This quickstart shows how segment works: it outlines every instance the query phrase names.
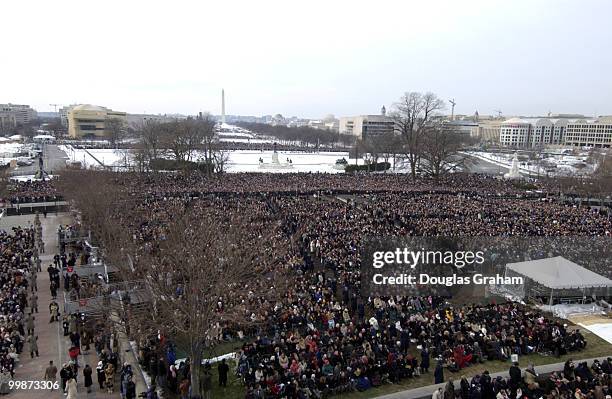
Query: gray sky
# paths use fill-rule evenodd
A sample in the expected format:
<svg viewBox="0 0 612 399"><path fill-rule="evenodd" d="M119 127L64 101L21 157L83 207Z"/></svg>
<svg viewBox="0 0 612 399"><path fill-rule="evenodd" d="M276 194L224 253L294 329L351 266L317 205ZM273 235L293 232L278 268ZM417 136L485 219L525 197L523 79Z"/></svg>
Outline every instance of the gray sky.
<svg viewBox="0 0 612 399"><path fill-rule="evenodd" d="M318 0L300 1L145 1L109 0L101 1L3 1L0 29L0 102L27 103L42 111L53 110L48 104L92 103L130 112L169 113L195 113L202 110L220 114L220 90L225 87L228 114L256 115L280 113L286 116L320 117L331 112L337 116L378 112L383 103L388 107L406 91L433 91L445 99L456 98L456 113L490 114L499 108L506 114L584 113L589 114L612 114L612 1L605 0L361 1Z"/></svg>

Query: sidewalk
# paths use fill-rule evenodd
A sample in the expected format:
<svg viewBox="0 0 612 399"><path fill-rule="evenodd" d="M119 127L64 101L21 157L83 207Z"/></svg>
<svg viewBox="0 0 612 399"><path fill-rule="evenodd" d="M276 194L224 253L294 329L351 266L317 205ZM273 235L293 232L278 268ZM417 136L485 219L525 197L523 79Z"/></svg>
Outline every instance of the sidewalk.
<svg viewBox="0 0 612 399"><path fill-rule="evenodd" d="M53 255L58 252L57 241L57 228L59 224L65 224L70 222L70 216L66 213L50 214L45 219L41 214L40 219L43 230L43 240L45 244L45 253L41 255L41 265L42 271L37 275L39 313L35 315L35 333L38 337L39 357L31 359L29 353L24 351L20 356L20 361L16 369L15 380L24 381L42 381L45 369L51 359L58 369L58 376L63 363L69 361L67 351L70 344L68 337L64 337L62 331L60 322L50 323L49 306L51 299L49 287L49 276L46 269L53 261ZM116 382L116 393L111 395L99 392L95 370L97 359L94 349L89 355L79 357L79 364L83 366L79 369L78 384L78 398L102 399L119 398L118 387ZM11 398L37 399L64 398L63 394L58 391L51 392L47 390L24 390L11 392ZM0 227L6 229L16 225L28 226L29 222L34 223L34 215L12 216L1 218ZM83 383L82 367L88 363L94 370L92 378L94 383L94 392L87 394ZM58 291L58 299L62 298L62 292Z"/></svg>
<svg viewBox="0 0 612 399"><path fill-rule="evenodd" d="M445 383L426 386L376 397L378 399L413 399L430 398L436 389L440 388L444 389L446 382ZM564 363L554 363L545 365L535 366L535 369L538 374L547 374L556 371L562 371L564 367ZM574 360L575 364L586 361L590 366L595 359L602 360L609 356L612 356L612 354L602 354L602 356L595 358L578 360ZM507 370L502 372L492 373L490 378L495 379L498 375L506 378L510 377ZM458 379L454 381L456 390L460 388L460 380ZM511 364L508 364L508 370ZM522 368L523 371L526 368Z"/></svg>

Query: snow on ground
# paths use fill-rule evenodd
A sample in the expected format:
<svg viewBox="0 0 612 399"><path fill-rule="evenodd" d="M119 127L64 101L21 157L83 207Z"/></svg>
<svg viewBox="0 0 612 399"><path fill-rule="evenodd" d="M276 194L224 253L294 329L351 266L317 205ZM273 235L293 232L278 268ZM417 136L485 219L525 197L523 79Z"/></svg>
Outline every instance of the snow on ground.
<svg viewBox="0 0 612 399"><path fill-rule="evenodd" d="M581 323L579 325L595 334L609 343L612 344L612 323L602 323L586 325Z"/></svg>
<svg viewBox="0 0 612 399"><path fill-rule="evenodd" d="M221 131L217 133L221 138L225 137L229 137L250 138L255 138L256 136L252 133L236 131L226 132Z"/></svg>
<svg viewBox="0 0 612 399"><path fill-rule="evenodd" d="M1 144L0 145L0 154L3 154L8 155L17 153L22 152L27 152L27 149L23 144L19 143L3 143Z"/></svg>
<svg viewBox="0 0 612 399"><path fill-rule="evenodd" d="M604 310L603 308L595 304L557 304L552 306L548 305L542 305L538 306L541 310L552 313L556 316L564 319L568 319L575 315L588 314L602 314Z"/></svg>
<svg viewBox="0 0 612 399"><path fill-rule="evenodd" d="M293 151L279 152L279 161L283 164L291 160L293 167L284 169L266 169L260 168L260 157L266 165L271 163L273 151L246 150L229 151L229 158L226 164L226 171L230 173L251 172L284 173L341 173L344 169L335 166L338 159L344 158L351 164L355 164L355 158L351 159L348 152L322 152L318 153ZM127 150L101 149L78 149L66 144L58 147L67 154L70 161L79 162L86 168L101 168L103 164L106 167L123 168L126 164L126 156ZM356 163L363 165L365 160L359 158ZM402 166L398 164L398 172L403 170ZM128 158L132 157L127 153ZM384 161L379 158L379 162Z"/></svg>
<svg viewBox="0 0 612 399"><path fill-rule="evenodd" d="M585 156L559 155L555 155L545 159L545 161L557 167L548 172L549 174L558 175L565 175L579 172L581 170L575 166L584 163ZM494 153L478 151L470 151L465 153L475 157L509 169L511 166L514 154L500 153ZM519 162L519 172L526 175L547 175L547 169L544 165L537 165L535 161L529 161L533 164L529 165L525 162ZM588 173L593 169L586 165L582 170Z"/></svg>
<svg viewBox="0 0 612 399"><path fill-rule="evenodd" d="M226 137L222 137L218 140L221 142L243 143L260 144L266 144L264 143L270 144L276 141L270 139L252 138L254 139L246 138L238 138Z"/></svg>
<svg viewBox="0 0 612 399"><path fill-rule="evenodd" d="M338 173L344 170L334 168L337 159L345 158L349 163L354 163L354 158L351 162L348 152L323 152L319 153L297 152L279 152L279 161L282 163L287 163L287 159L291 159L293 168L285 169L259 169L259 159L262 158L264 163L271 163L273 151L243 150L245 151L231 151L229 155L229 159L226 165L228 172L261 172L284 173L309 172ZM363 164L363 160L359 160L359 164Z"/></svg>
<svg viewBox="0 0 612 399"><path fill-rule="evenodd" d="M570 320L576 317L587 315L599 315L603 318L605 314L605 309L598 305L592 303L590 304L557 304L552 306L546 305L537 306L543 311L552 312L554 316ZM578 323L578 325L592 332L608 342L612 344L612 322L606 323Z"/></svg>
<svg viewBox="0 0 612 399"><path fill-rule="evenodd" d="M104 149L81 149L75 148L69 145L60 145L59 149L63 151L67 154L70 161L75 162L80 162L84 168L99 168L103 166L117 167L125 165L125 158L128 151L126 150Z"/></svg>

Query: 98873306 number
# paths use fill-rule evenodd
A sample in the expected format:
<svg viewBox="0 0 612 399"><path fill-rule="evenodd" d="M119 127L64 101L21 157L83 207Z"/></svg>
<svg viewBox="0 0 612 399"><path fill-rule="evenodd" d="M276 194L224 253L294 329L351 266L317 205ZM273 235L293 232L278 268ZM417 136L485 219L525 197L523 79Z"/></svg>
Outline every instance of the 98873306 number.
<svg viewBox="0 0 612 399"><path fill-rule="evenodd" d="M44 390L59 389L59 381L52 382L54 381L22 381L16 380L14 381L12 380L8 382L9 389L22 390Z"/></svg>

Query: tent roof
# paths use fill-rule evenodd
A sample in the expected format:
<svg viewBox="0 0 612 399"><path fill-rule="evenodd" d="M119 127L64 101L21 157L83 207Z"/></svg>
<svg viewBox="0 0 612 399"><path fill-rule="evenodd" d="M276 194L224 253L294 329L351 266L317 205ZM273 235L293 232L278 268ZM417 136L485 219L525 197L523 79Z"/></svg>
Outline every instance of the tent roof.
<svg viewBox="0 0 612 399"><path fill-rule="evenodd" d="M512 270L533 280L547 287L554 289L585 288L596 287L612 287L612 280L591 271L583 267L560 256L556 256L558 257L507 264L506 268Z"/></svg>

